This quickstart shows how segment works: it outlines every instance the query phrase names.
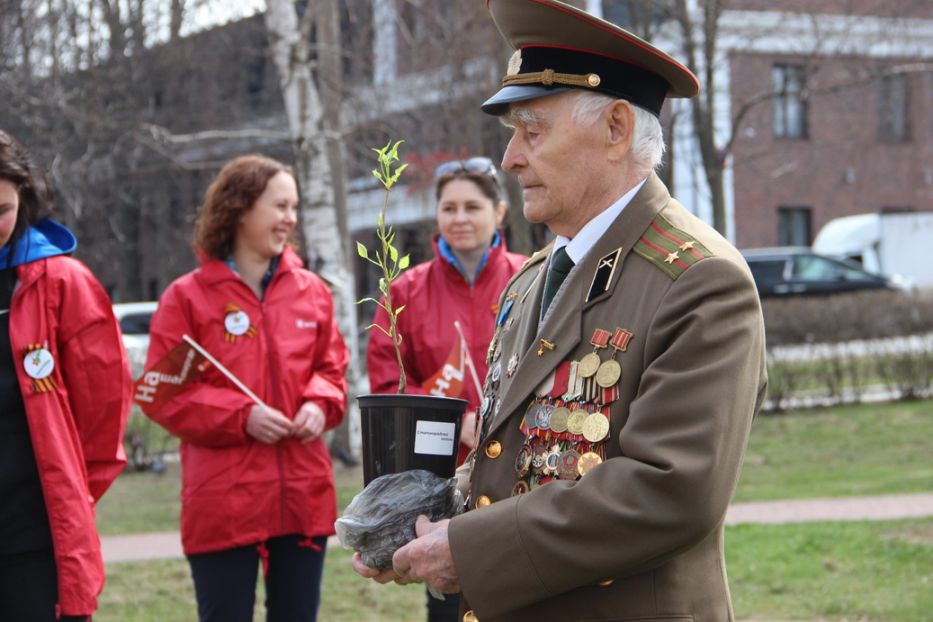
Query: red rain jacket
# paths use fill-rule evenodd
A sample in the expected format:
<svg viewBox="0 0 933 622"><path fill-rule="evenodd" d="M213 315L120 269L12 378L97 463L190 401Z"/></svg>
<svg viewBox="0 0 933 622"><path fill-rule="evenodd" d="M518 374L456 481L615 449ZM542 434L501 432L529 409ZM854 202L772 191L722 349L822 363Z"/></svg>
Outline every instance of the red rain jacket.
<svg viewBox="0 0 933 622"><path fill-rule="evenodd" d="M402 358L407 376L406 394L426 394L421 385L435 374L446 361L458 337L453 321L459 320L480 382L484 380L487 370L486 355L495 327L499 294L527 257L507 252L503 235L500 243L489 251L486 262L471 286L463 276L440 252L437 234L434 239L435 258L406 271L391 287L393 307L406 306L398 318L398 328L402 338ZM375 328L369 331L367 362L370 385L372 393L396 393L399 377L394 349L389 338ZM477 410L481 400L469 371L465 370L462 398L468 401L468 410ZM388 327L388 315L378 307L373 321L382 326ZM468 452L467 446L460 444L457 463L461 464Z"/></svg>
<svg viewBox="0 0 933 622"><path fill-rule="evenodd" d="M131 404L131 374L109 297L85 265L64 255L29 262L16 268L19 284L10 303L10 337L31 437L48 514L58 576L59 610L62 615L79 616L94 613L105 580L99 538L96 530L94 505L123 469L126 461L122 441ZM55 386L49 390L38 391L20 363L23 354L30 345L41 345L51 352L55 367L50 377Z"/></svg>
<svg viewBox="0 0 933 622"><path fill-rule="evenodd" d="M320 278L303 268L300 258L288 247L260 302L244 281L221 260L207 260L198 269L175 280L163 294L152 320L148 369L188 334L265 402L291 419L305 401L313 401L326 413L326 430L336 427L342 419L346 405L348 352L336 325L331 293ZM322 438L306 444L290 437L272 445L260 443L246 434L245 427L253 401L212 366L165 405L152 419L181 439L182 485L181 533L185 554L211 552L263 542L270 537L298 533L309 537L334 534L336 500L330 456ZM225 319L232 306L248 314L251 329L237 338L226 330Z"/></svg>

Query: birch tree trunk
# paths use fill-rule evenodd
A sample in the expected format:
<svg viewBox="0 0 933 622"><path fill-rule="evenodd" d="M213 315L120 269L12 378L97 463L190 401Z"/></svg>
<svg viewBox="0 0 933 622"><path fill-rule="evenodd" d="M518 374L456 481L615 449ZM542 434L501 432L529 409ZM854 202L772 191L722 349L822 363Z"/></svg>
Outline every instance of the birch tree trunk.
<svg viewBox="0 0 933 622"><path fill-rule="evenodd" d="M293 0L267 0L265 23L275 64L278 71L295 156L296 172L301 193L301 221L309 267L324 278L332 285L338 322L351 354L348 374L352 393L356 390L359 380L356 310L353 278L348 266L335 198L334 179L323 125L324 111L310 63L310 37L314 24L316 10L321 10L320 2L310 1L300 21ZM355 430L354 420L358 415L352 402L346 425Z"/></svg>

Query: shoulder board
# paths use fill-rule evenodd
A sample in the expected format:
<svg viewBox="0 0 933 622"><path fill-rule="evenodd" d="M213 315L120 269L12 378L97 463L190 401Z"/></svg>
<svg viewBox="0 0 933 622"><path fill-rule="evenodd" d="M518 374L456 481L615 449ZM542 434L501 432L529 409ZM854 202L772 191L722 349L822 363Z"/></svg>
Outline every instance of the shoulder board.
<svg viewBox="0 0 933 622"><path fill-rule="evenodd" d="M532 267L538 264L549 256L552 246L550 243L546 247L532 254L529 258L524 261L517 272L512 276L507 285L506 288L507 289Z"/></svg>
<svg viewBox="0 0 933 622"><path fill-rule="evenodd" d="M550 244L545 247L532 254L531 256L524 261L519 271L520 272L546 258L550 254L551 246Z"/></svg>
<svg viewBox="0 0 933 622"><path fill-rule="evenodd" d="M704 259L712 256L711 252L691 235L674 227L663 215L658 215L634 246L633 250L658 268L674 281L691 266Z"/></svg>

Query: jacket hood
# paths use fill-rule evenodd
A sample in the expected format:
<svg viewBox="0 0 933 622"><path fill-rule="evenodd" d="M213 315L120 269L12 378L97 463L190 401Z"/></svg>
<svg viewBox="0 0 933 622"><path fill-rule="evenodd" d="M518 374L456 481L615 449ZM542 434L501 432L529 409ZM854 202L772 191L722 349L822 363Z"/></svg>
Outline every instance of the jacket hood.
<svg viewBox="0 0 933 622"><path fill-rule="evenodd" d="M14 243L9 243L0 248L0 267L17 266L54 256L70 254L77 248L77 241L72 232L65 226L48 219L44 219L29 227L23 235Z"/></svg>

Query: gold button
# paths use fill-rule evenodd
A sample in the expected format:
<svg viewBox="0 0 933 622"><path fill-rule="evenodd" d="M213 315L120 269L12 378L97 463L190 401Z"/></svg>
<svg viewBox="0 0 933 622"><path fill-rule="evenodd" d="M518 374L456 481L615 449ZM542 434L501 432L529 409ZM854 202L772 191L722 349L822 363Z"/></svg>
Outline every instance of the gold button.
<svg viewBox="0 0 933 622"><path fill-rule="evenodd" d="M485 454L488 458L493 459L498 458L502 451L502 447L500 442L494 440L489 442L486 446L485 450Z"/></svg>
<svg viewBox="0 0 933 622"><path fill-rule="evenodd" d="M476 503L476 508L480 508L488 506L492 503L491 499L487 495L482 495L477 498Z"/></svg>
<svg viewBox="0 0 933 622"><path fill-rule="evenodd" d="M588 86L595 88L601 83L601 79L599 75L591 73L587 75L587 82Z"/></svg>
<svg viewBox="0 0 933 622"><path fill-rule="evenodd" d="M614 579L606 579L608 580L601 581L598 585L605 587L610 585L614 583Z"/></svg>
<svg viewBox="0 0 933 622"><path fill-rule="evenodd" d="M463 622L479 622L473 611L474 610L469 610L464 614L463 618Z"/></svg>

